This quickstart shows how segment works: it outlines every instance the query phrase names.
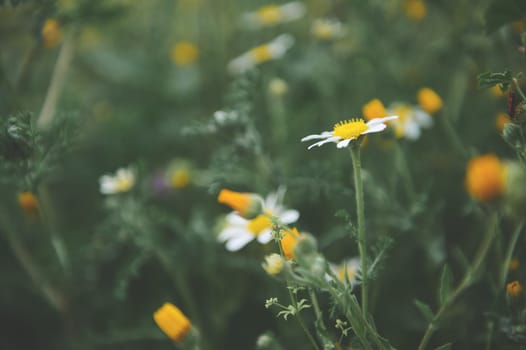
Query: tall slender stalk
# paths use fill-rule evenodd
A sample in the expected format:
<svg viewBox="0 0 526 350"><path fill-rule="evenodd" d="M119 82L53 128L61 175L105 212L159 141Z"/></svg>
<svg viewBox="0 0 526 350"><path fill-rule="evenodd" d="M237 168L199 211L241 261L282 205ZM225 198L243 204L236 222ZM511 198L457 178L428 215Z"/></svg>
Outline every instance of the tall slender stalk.
<svg viewBox="0 0 526 350"><path fill-rule="evenodd" d="M365 319L367 318L368 312L368 281L367 250L365 230L365 221L363 191L363 187L361 173L360 144L359 142L355 142L350 146L353 169L357 216L358 236L358 245L360 257L360 268L362 277L361 294L362 313Z"/></svg>
<svg viewBox="0 0 526 350"><path fill-rule="evenodd" d="M488 253L494 238L498 230L498 214L494 212L489 221L488 229L484 238L476 254L472 264L467 271L458 287L451 293L443 303L429 324L422 338L418 347L418 350L425 350L431 337L438 328L437 324L441 321L444 314L454 303L462 292L470 286L475 281L475 277L481 267L484 260Z"/></svg>

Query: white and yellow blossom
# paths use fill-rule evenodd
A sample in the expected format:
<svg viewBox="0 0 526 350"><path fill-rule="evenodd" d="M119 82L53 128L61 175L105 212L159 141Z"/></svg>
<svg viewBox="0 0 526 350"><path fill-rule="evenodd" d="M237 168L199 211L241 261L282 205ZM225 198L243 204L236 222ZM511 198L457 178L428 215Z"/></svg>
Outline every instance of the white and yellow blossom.
<svg viewBox="0 0 526 350"><path fill-rule="evenodd" d="M269 194L263 202L263 214L251 219L247 219L243 217L236 212L229 213L226 217L226 223L224 227L218 235L218 240L225 243L227 251L238 251L255 239L262 244L268 243L272 238L272 221L269 216L271 215L279 219L282 224L290 224L296 222L299 217L299 212L295 210L286 208L281 204L284 194L284 190L280 188L277 192Z"/></svg>
<svg viewBox="0 0 526 350"><path fill-rule="evenodd" d="M128 191L134 186L135 182L135 174L133 170L129 168L119 168L114 176L110 175L104 175L99 179L100 187L100 192L103 194L114 194Z"/></svg>
<svg viewBox="0 0 526 350"><path fill-rule="evenodd" d="M265 261L262 265L263 269L270 275L275 276L279 274L283 269L284 265L284 261L282 257L278 254L274 253L265 257Z"/></svg>
<svg viewBox="0 0 526 350"><path fill-rule="evenodd" d="M329 267L332 271L338 278L341 282L345 282L346 278L349 283L353 286L357 285L359 282L358 278L360 274L360 257L353 257L355 258L348 259L339 264L329 264ZM329 276L326 278L331 281L332 277Z"/></svg>
<svg viewBox="0 0 526 350"><path fill-rule="evenodd" d="M402 103L394 103L388 108L388 112L399 116L398 120L393 122L394 131L397 138L405 138L411 140L416 140L420 137L422 128L430 128L433 124L433 119L431 115L418 106L413 106Z"/></svg>
<svg viewBox="0 0 526 350"><path fill-rule="evenodd" d="M345 35L344 28L341 22L335 19L329 18L321 18L313 20L311 27L311 35L317 39L322 40L330 40L339 39Z"/></svg>
<svg viewBox="0 0 526 350"><path fill-rule="evenodd" d="M244 27L251 29L258 29L264 27L273 26L282 23L293 21L299 19L305 15L306 11L305 5L301 2L297 1L293 1L280 5L270 5L262 7L255 11L244 13L241 17L241 21Z"/></svg>
<svg viewBox="0 0 526 350"><path fill-rule="evenodd" d="M249 70L262 63L281 58L292 46L294 42L294 38L289 34L281 34L269 43L255 47L230 61L228 65L228 70L233 74L241 74Z"/></svg>
<svg viewBox="0 0 526 350"><path fill-rule="evenodd" d="M360 136L371 133L375 133L383 131L388 126L384 123L398 118L399 117L395 115L382 118L375 118L366 122L361 118L342 121L334 125L333 131L325 131L320 134L309 135L301 139L302 142L318 139L322 139L321 140L309 146L308 149L331 142L337 144L337 148L344 148L348 146L350 142L359 138Z"/></svg>

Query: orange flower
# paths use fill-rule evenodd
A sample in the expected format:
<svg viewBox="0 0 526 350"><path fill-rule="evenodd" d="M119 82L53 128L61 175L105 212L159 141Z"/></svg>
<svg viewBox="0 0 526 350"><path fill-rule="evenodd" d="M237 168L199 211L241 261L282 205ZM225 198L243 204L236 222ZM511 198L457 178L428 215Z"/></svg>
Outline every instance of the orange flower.
<svg viewBox="0 0 526 350"><path fill-rule="evenodd" d="M295 227L290 230L286 231L284 231L283 236L281 240L281 244L283 251L284 254L287 259L291 259L295 258L294 249L296 246L300 234L296 228Z"/></svg>
<svg viewBox="0 0 526 350"><path fill-rule="evenodd" d="M61 42L63 37L63 33L57 20L53 19L47 19L42 27L41 34L44 46L47 48L52 48L56 46Z"/></svg>
<svg viewBox="0 0 526 350"><path fill-rule="evenodd" d="M23 193L19 193L17 197L19 206L21 207L26 215L30 217L35 217L38 213L39 208L38 201L35 195L31 192L21 192Z"/></svg>
<svg viewBox="0 0 526 350"><path fill-rule="evenodd" d="M507 293L510 297L518 297L522 292L522 287L519 281L516 280L508 284L507 285L506 289Z"/></svg>
<svg viewBox="0 0 526 350"><path fill-rule="evenodd" d="M153 316L154 320L158 326L169 338L178 343L182 341L191 329L191 323L187 317L182 313L180 309L171 303L167 302L162 307L155 311Z"/></svg>
<svg viewBox="0 0 526 350"><path fill-rule="evenodd" d="M366 120L370 120L376 118L382 118L387 116L388 114L381 100L377 99L373 99L364 105L362 109L362 113Z"/></svg>
<svg viewBox="0 0 526 350"><path fill-rule="evenodd" d="M443 104L441 97L433 90L429 88L425 87L420 89L417 94L417 98L419 103L423 110L429 113L434 113L438 111L442 108Z"/></svg>
<svg viewBox="0 0 526 350"><path fill-rule="evenodd" d="M242 193L233 191L226 189L222 189L219 194L217 199L219 203L224 204L230 206L234 210L238 212L243 218L248 219L253 219L263 213L263 209L262 200L258 195L251 193Z"/></svg>
<svg viewBox="0 0 526 350"><path fill-rule="evenodd" d="M482 202L487 202L492 200L503 194L506 188L506 167L495 154L487 154L470 159L468 163L466 172L465 183L466 188L471 197Z"/></svg>

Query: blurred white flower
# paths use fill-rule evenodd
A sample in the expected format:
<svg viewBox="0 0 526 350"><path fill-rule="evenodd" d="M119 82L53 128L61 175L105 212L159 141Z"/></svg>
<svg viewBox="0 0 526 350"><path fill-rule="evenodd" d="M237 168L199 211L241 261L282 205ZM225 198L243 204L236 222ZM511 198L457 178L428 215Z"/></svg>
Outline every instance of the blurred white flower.
<svg viewBox="0 0 526 350"><path fill-rule="evenodd" d="M395 121L391 124L393 125L396 137L401 138L405 138L411 140L416 140L420 137L422 128L430 128L433 124L433 119L431 115L418 106L413 106L402 103L395 103L388 107L388 114L395 114L399 116L398 120Z"/></svg>
<svg viewBox="0 0 526 350"><path fill-rule="evenodd" d="M355 258L348 259L339 264L329 264L329 266L332 271L338 278L341 282L345 282L345 277L353 287L359 283L358 278L360 274L360 257L353 257ZM330 280L333 278L327 275L327 279Z"/></svg>
<svg viewBox="0 0 526 350"><path fill-rule="evenodd" d="M224 227L218 235L218 240L225 243L227 251L238 251L255 239L262 244L268 243L272 238L272 221L267 215L260 215L251 220L246 219L242 217L236 212L231 212L226 217L226 223ZM290 224L296 222L299 217L299 211L285 208L281 205L285 191L283 188L277 191L269 194L264 201L263 208L264 213L277 217L284 224Z"/></svg>
<svg viewBox="0 0 526 350"><path fill-rule="evenodd" d="M114 176L110 175L104 175L99 179L100 189L101 194L114 194L128 191L134 186L135 182L135 175L134 171L129 168L119 168Z"/></svg>
<svg viewBox="0 0 526 350"><path fill-rule="evenodd" d="M343 26L341 22L335 19L327 18L320 18L313 21L311 27L311 33L314 38L321 40L329 40L338 39L344 36L345 32Z"/></svg>
<svg viewBox="0 0 526 350"><path fill-rule="evenodd" d="M302 142L317 139L323 139L309 146L308 149L318 146L318 147L326 143L332 142L337 144L337 148L344 148L348 146L350 142L358 138L362 135L380 132L384 130L387 126L385 122L399 118L397 116L390 116L382 118L375 118L366 122L362 119L353 119L345 121L342 121L334 125L333 131L325 131L320 134L309 135L301 139Z"/></svg>
<svg viewBox="0 0 526 350"><path fill-rule="evenodd" d="M245 72L264 62L281 58L294 43L294 38L289 34L283 34L266 44L255 47L230 61L228 65L228 70L234 74L240 74Z"/></svg>
<svg viewBox="0 0 526 350"><path fill-rule="evenodd" d="M294 1L280 5L270 5L262 7L255 11L242 14L241 21L243 26L249 29L258 29L264 27L273 26L278 24L296 20L304 16L306 12L306 7L302 2Z"/></svg>

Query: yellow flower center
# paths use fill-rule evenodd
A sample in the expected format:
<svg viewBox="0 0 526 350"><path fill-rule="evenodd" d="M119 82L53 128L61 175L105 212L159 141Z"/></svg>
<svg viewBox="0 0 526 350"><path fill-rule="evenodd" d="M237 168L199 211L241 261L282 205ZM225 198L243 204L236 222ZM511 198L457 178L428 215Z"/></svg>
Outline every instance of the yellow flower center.
<svg viewBox="0 0 526 350"><path fill-rule="evenodd" d="M133 179L132 179L128 177L121 177L116 180L116 191L119 192L125 192L129 190L133 185L134 184Z"/></svg>
<svg viewBox="0 0 526 350"><path fill-rule="evenodd" d="M495 154L487 154L470 159L468 163L466 171L465 184L468 193L476 200L484 202L488 202L496 198L505 192L506 188L506 167Z"/></svg>
<svg viewBox="0 0 526 350"><path fill-rule="evenodd" d="M273 58L272 57L272 52L269 45L263 45L256 47L251 50L250 53L253 59L256 64L262 63L268 61Z"/></svg>
<svg viewBox="0 0 526 350"><path fill-rule="evenodd" d="M409 117L412 112L412 108L410 106L403 104L401 104L394 108L393 113L394 114L398 116L398 118L395 122L395 137L400 138L404 137L405 133L404 125L408 121Z"/></svg>
<svg viewBox="0 0 526 350"><path fill-rule="evenodd" d="M269 217L270 214L271 216L271 212L267 211L266 210L266 215L259 215L255 218L249 221L249 222L247 227L250 232L254 234L254 236L257 236L264 230L272 227L272 221Z"/></svg>
<svg viewBox="0 0 526 350"><path fill-rule="evenodd" d="M438 111L442 108L443 104L441 97L433 90L429 88L423 88L418 91L417 96L418 101L421 106L426 112L430 113L434 113Z"/></svg>
<svg viewBox="0 0 526 350"><path fill-rule="evenodd" d="M172 175L170 179L171 185L175 188L183 188L187 187L190 181L190 176L189 172L185 169L180 169L175 171Z"/></svg>
<svg viewBox="0 0 526 350"><path fill-rule="evenodd" d="M420 21L426 17L427 9L425 3L421 0L406 0L404 4L404 8L406 16L412 20L416 21Z"/></svg>
<svg viewBox="0 0 526 350"><path fill-rule="evenodd" d="M321 23L316 23L313 25L312 32L314 36L315 37L319 39L326 40L330 39L334 36L334 32L333 27L329 24L319 22Z"/></svg>
<svg viewBox="0 0 526 350"><path fill-rule="evenodd" d="M505 124L510 123L511 123L511 121L507 113L501 112L497 114L495 122L497 130L501 133L503 132Z"/></svg>
<svg viewBox="0 0 526 350"><path fill-rule="evenodd" d="M278 23L281 20L282 16L282 12L279 6L273 5L269 5L271 6L267 6L260 8L257 12L257 16L259 20L261 23L269 25Z"/></svg>
<svg viewBox="0 0 526 350"><path fill-rule="evenodd" d="M512 297L518 297L522 292L522 287L519 281L514 281L510 283L508 283L506 288L507 290L507 294Z"/></svg>
<svg viewBox="0 0 526 350"><path fill-rule="evenodd" d="M57 20L53 19L49 19L45 21L45 22L41 32L43 43L46 48L52 48L56 46L62 41L63 33Z"/></svg>
<svg viewBox="0 0 526 350"><path fill-rule="evenodd" d="M357 273L356 269L347 267L347 270L345 266L346 265L340 265L337 270L340 281L345 281L345 270L347 273L347 278L349 282L355 281L357 277Z"/></svg>
<svg viewBox="0 0 526 350"><path fill-rule="evenodd" d="M343 139L351 139L358 138L364 131L368 130L368 126L363 119L352 119L347 121L342 121L334 125L333 134L335 136L341 137Z"/></svg>

